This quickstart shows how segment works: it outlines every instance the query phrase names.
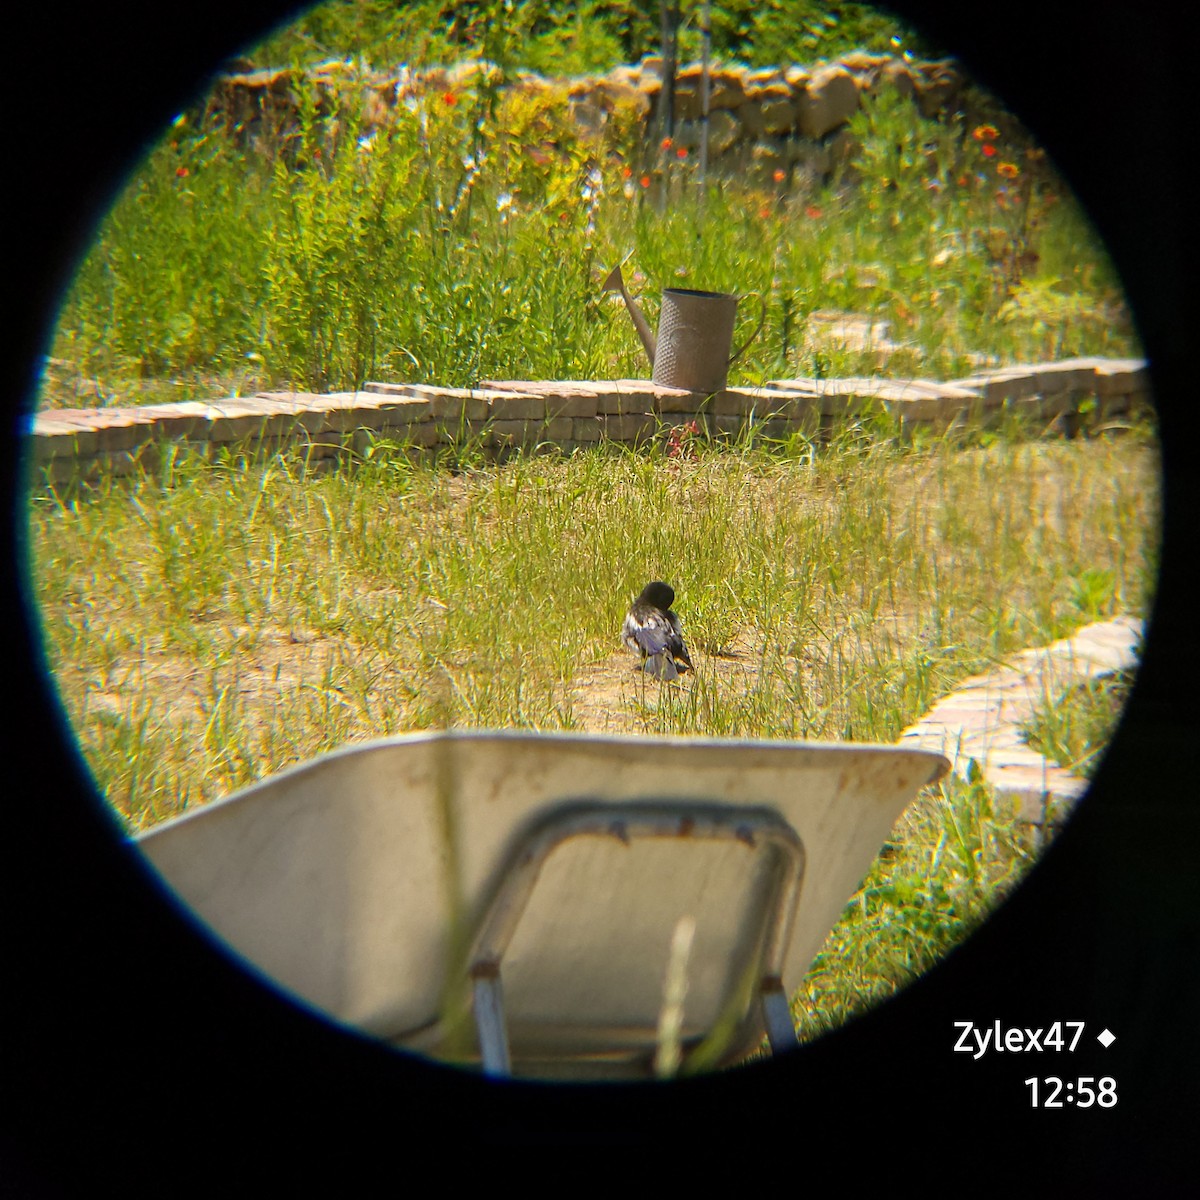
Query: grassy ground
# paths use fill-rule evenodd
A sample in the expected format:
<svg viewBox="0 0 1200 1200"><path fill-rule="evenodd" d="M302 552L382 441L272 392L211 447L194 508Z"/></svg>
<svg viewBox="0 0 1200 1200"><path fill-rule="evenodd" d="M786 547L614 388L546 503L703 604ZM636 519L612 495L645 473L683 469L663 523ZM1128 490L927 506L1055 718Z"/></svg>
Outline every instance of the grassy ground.
<svg viewBox="0 0 1200 1200"><path fill-rule="evenodd" d="M385 443L360 467L305 479L294 463L175 461L162 477L110 482L84 495L39 494L32 507L32 586L44 619L46 653L70 720L102 791L131 832L347 741L445 725L890 741L962 678L1022 647L1050 642L1101 616L1144 612L1155 569L1156 453L1145 431L1074 440L1027 440L1018 435L911 446L850 426L830 444L715 451L686 438L673 455L599 450L451 470L412 462ZM811 1035L918 974L974 925L1032 859L1027 838L979 787L944 786L910 808L796 998L803 1029ZM618 642L620 620L631 595L651 576L671 581L697 670L676 686L644 680Z"/></svg>

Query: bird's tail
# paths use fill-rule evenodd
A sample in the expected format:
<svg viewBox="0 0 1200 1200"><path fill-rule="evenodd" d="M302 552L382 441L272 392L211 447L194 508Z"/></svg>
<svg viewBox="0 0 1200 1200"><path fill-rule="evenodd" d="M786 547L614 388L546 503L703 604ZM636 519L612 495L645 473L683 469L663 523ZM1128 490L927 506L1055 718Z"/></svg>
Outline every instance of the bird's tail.
<svg viewBox="0 0 1200 1200"><path fill-rule="evenodd" d="M678 678L679 672L673 657L667 650L647 657L643 669L645 673L661 680L671 681Z"/></svg>

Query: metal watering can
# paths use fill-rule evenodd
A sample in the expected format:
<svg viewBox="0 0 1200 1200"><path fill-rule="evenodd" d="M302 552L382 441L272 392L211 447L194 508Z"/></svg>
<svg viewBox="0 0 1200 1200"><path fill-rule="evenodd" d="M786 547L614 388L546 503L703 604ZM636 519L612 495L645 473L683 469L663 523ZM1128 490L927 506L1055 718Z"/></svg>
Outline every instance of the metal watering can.
<svg viewBox="0 0 1200 1200"><path fill-rule="evenodd" d="M762 312L754 332L735 352L731 352L736 309L739 297L733 294L684 289L663 289L657 339L645 317L626 289L619 263L606 279L601 290L620 292L651 363L653 384L712 394L725 389L728 370L756 338L765 323L766 305L760 296Z"/></svg>

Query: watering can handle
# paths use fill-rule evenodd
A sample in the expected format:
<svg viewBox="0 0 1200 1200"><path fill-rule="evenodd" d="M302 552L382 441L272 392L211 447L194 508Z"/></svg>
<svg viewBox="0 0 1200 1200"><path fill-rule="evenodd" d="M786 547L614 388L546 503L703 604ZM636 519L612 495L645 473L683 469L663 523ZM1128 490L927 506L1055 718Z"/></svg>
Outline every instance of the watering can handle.
<svg viewBox="0 0 1200 1200"><path fill-rule="evenodd" d="M759 321L750 337L731 355L726 366L731 366L737 361L759 334L765 323L767 312L767 306L765 298L758 292L750 292L738 298L743 299L753 296L759 299L762 307Z"/></svg>

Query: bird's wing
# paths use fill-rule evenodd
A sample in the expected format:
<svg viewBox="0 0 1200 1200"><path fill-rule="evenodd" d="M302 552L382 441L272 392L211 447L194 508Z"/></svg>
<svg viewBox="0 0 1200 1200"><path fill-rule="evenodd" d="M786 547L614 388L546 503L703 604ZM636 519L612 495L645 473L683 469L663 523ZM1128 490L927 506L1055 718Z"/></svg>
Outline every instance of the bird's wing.
<svg viewBox="0 0 1200 1200"><path fill-rule="evenodd" d="M673 611L669 611L666 615L670 626L672 637L670 648L675 658L690 667L693 665L683 640L681 623L678 617Z"/></svg>
<svg viewBox="0 0 1200 1200"><path fill-rule="evenodd" d="M626 619L624 632L645 655L655 655L667 650L676 651L673 643L679 640L666 615L657 610L631 611Z"/></svg>

